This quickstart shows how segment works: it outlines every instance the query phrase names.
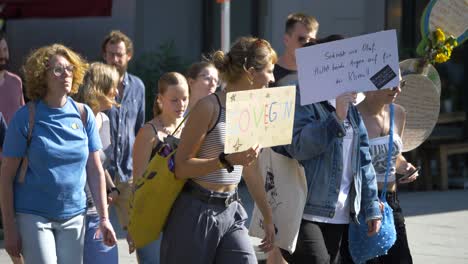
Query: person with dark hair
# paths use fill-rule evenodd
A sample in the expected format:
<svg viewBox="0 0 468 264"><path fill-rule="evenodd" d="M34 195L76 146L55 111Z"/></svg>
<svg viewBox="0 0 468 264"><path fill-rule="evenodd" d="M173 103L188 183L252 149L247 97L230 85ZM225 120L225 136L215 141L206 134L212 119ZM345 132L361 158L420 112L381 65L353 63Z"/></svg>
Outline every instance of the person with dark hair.
<svg viewBox="0 0 468 264"><path fill-rule="evenodd" d="M300 13L293 13L288 15L287 19L285 23L285 27L283 39L283 43L285 48L283 55L279 57L279 59L273 71L275 82L270 86L275 87L289 85L294 85L298 82L296 59L295 54L295 50L302 47L305 43L314 42L319 28L319 24L315 17ZM267 262L269 264L281 264L285 263L278 248L275 247L268 255ZM284 151L280 150L282 147L271 147L272 150L289 158L291 157Z"/></svg>
<svg viewBox="0 0 468 264"><path fill-rule="evenodd" d="M22 82L20 77L8 71L7 70L9 59L9 52L8 45L6 37L4 33L0 31L0 95L0 112L2 112L6 122L8 124L12 118L15 112L25 104L23 93Z"/></svg>
<svg viewBox="0 0 468 264"><path fill-rule="evenodd" d="M78 92L87 68L87 63L77 54L63 45L54 44L34 50L25 62L24 69L27 96L33 101L18 110L11 121L7 132L3 152L4 156L1 169L0 188L0 199L5 230L5 250L13 257L23 256L26 263L82 263L84 231L84 217L86 206L85 183L88 183L99 218L99 232L103 242L108 246L116 245L116 237L108 216L104 174L99 154L102 146L94 114L88 106L76 102L69 96ZM20 164L26 164L26 174L18 173L24 167Z"/></svg>
<svg viewBox="0 0 468 264"><path fill-rule="evenodd" d="M189 88L185 77L179 73L175 72L170 72L162 75L158 81L158 93L155 99L153 107L153 118L140 129L135 141L133 156L133 177L135 182L143 175L150 161L156 154L161 145L169 138L173 136L178 139L182 130L183 124L176 132L175 130L182 121L189 102ZM155 264L159 263L158 249L160 244L159 240L151 243L145 247L136 249L138 262L140 264Z"/></svg>
<svg viewBox="0 0 468 264"><path fill-rule="evenodd" d="M265 237L259 248L267 252L272 248L274 240L274 229L271 209L267 201L263 182L258 170L257 159L260 149L258 145L241 152L229 154L224 153L226 130L226 93L263 88L273 81L273 66L277 59L275 52L267 41L255 38L243 37L235 42L229 52L217 51L213 54L212 60L226 85L224 90L202 98L191 111L181 136L181 140L175 158L175 174L177 178L188 179L182 192L174 203L163 232L161 248L161 262L166 264L187 263L200 264L211 263L236 264L243 263L256 264L257 260L245 225L247 214L239 200L237 188L242 176L264 219Z"/></svg>
<svg viewBox="0 0 468 264"><path fill-rule="evenodd" d="M296 63L295 50L302 47L306 43L315 39L319 28L319 24L315 17L300 13L293 13L288 16L285 25L285 30L283 38L283 42L285 49L283 55L279 56L278 62L275 66L274 71L275 82L272 86L277 86L295 83L297 80L297 76L291 80L285 83L282 79L287 76L293 74L297 74L297 67Z"/></svg>
<svg viewBox="0 0 468 264"><path fill-rule="evenodd" d="M401 92L401 87L398 86L391 89L384 89L365 92L366 97L358 106L359 113L360 112L367 129L369 137L369 147L372 158L372 162L376 172L379 194L380 197L385 181L385 175L388 164L387 160L389 148L390 130L390 122L394 123L392 159L386 189L386 199L393 211L394 222L397 236L395 243L389 250L387 255L381 256L368 261L367 264L377 264L394 263L409 264L413 263L407 238L404 218L397 194L397 188L399 184L403 184L411 182L417 179L418 173L415 167L402 156L403 143L402 139L406 120L406 110L401 106L393 103L394 111L394 120L390 120L390 106ZM400 180L396 178L396 173L404 175L412 175L404 179Z"/></svg>
<svg viewBox="0 0 468 264"><path fill-rule="evenodd" d="M118 194L112 204L115 208L119 222L123 229L126 231L129 219L129 200L132 190L132 159L133 147L136 135L145 122L145 87L142 81L137 77L127 72L127 66L134 53L133 44L129 37L120 31L113 30L105 38L102 44L102 54L106 63L115 67L119 73L118 94L115 101L121 106L119 108L114 107L103 112L110 118L111 135L113 150L108 170L113 179L116 186L116 191Z"/></svg>
<svg viewBox="0 0 468 264"><path fill-rule="evenodd" d="M350 221L356 221L361 210L365 213L368 229L368 235L375 235L380 228L381 220L381 215L377 193L376 179L369 152L369 142L366 129L355 106L356 93L344 93L335 99L302 106L300 102L300 89L297 87L295 113L292 144L283 146L284 151L293 158L298 160L304 167L308 186L308 196L301 223L295 252L291 254L283 249L281 251L285 259L290 263L353 263L348 250L348 226ZM317 40L316 43L323 43L342 38L333 36L321 40ZM310 46L315 44L309 43L303 46ZM315 86L309 89L320 89Z"/></svg>
<svg viewBox="0 0 468 264"><path fill-rule="evenodd" d="M186 111L190 111L200 99L213 93L214 93L219 85L219 80L218 71L212 63L203 61L201 62L193 63L189 68L186 74L187 81L188 81L190 96L189 105Z"/></svg>

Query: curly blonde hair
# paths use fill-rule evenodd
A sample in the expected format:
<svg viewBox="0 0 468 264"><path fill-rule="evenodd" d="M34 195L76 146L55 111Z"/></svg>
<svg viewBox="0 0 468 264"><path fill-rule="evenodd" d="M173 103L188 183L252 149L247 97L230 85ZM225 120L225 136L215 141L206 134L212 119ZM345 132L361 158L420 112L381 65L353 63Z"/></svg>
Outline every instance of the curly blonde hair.
<svg viewBox="0 0 468 264"><path fill-rule="evenodd" d="M90 106L95 114L101 111L100 105L102 101L109 103L114 106L118 106L117 102L113 98L109 98L108 95L112 88L117 88L118 83L119 79L119 74L115 67L100 62L96 62L91 64L89 68L84 77L83 84L80 88L78 92L74 97L77 101L82 102Z"/></svg>
<svg viewBox="0 0 468 264"><path fill-rule="evenodd" d="M77 93L81 84L82 84L85 73L88 66L85 60L81 56L65 46L60 44L53 44L53 45L41 47L33 51L28 57L23 67L23 69L25 80L26 95L29 99L34 100L43 99L47 94L47 78L46 74L49 66L49 61L55 56L59 55L65 58L74 66L72 87L70 93L72 95Z"/></svg>
<svg viewBox="0 0 468 264"><path fill-rule="evenodd" d="M217 51L212 54L212 62L218 70L222 79L228 83L234 82L242 77L248 69L252 67L257 71L263 70L269 63L276 64L277 60L277 55L268 41L262 39L250 37L241 37L233 45L228 53L224 53L223 51Z"/></svg>

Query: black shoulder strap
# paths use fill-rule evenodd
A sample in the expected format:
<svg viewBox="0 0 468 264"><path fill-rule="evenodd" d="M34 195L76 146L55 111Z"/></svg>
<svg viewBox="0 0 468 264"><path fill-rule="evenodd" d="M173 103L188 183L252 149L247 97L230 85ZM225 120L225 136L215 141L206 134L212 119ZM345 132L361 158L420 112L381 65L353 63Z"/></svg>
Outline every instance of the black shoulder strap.
<svg viewBox="0 0 468 264"><path fill-rule="evenodd" d="M221 117L222 106L219 98L217 94L215 93L212 94L215 96L215 97L218 103L219 109L218 116L215 123L214 123L213 127L208 130L207 133L208 134L215 128L219 121Z"/></svg>
<svg viewBox="0 0 468 264"><path fill-rule="evenodd" d="M152 128L156 136L157 138L158 136L158 132L155 126L150 122L146 123L149 124Z"/></svg>

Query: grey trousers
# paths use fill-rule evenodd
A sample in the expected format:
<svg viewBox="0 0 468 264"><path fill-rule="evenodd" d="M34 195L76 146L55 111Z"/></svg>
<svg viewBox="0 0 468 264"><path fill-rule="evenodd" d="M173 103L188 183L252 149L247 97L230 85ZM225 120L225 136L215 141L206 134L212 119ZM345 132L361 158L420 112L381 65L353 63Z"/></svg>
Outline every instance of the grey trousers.
<svg viewBox="0 0 468 264"><path fill-rule="evenodd" d="M251 243L245 223L247 218L247 214L239 201L234 201L227 207L221 205L209 204L194 196L187 191L183 191L175 202L166 224L161 245L161 264L178 264L182 263L201 264L209 264L213 263L226 264L256 264L257 262L253 247ZM227 197L231 193L218 193L209 191L190 181L186 184L191 184L192 188L197 188L197 190L217 197Z"/></svg>

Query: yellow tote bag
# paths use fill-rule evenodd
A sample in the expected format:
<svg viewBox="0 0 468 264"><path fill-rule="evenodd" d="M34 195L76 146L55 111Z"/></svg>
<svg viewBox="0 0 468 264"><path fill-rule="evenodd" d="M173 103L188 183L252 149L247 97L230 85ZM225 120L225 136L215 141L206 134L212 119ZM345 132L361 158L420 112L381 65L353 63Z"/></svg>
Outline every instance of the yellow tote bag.
<svg viewBox="0 0 468 264"><path fill-rule="evenodd" d="M171 210L173 204L184 186L186 179L176 179L174 172L175 166L174 159L176 148L175 144L169 144L161 142L156 155L152 159L148 165L144 175L134 183L134 192L130 202L130 218L128 230L137 248L141 248L159 238Z"/></svg>

